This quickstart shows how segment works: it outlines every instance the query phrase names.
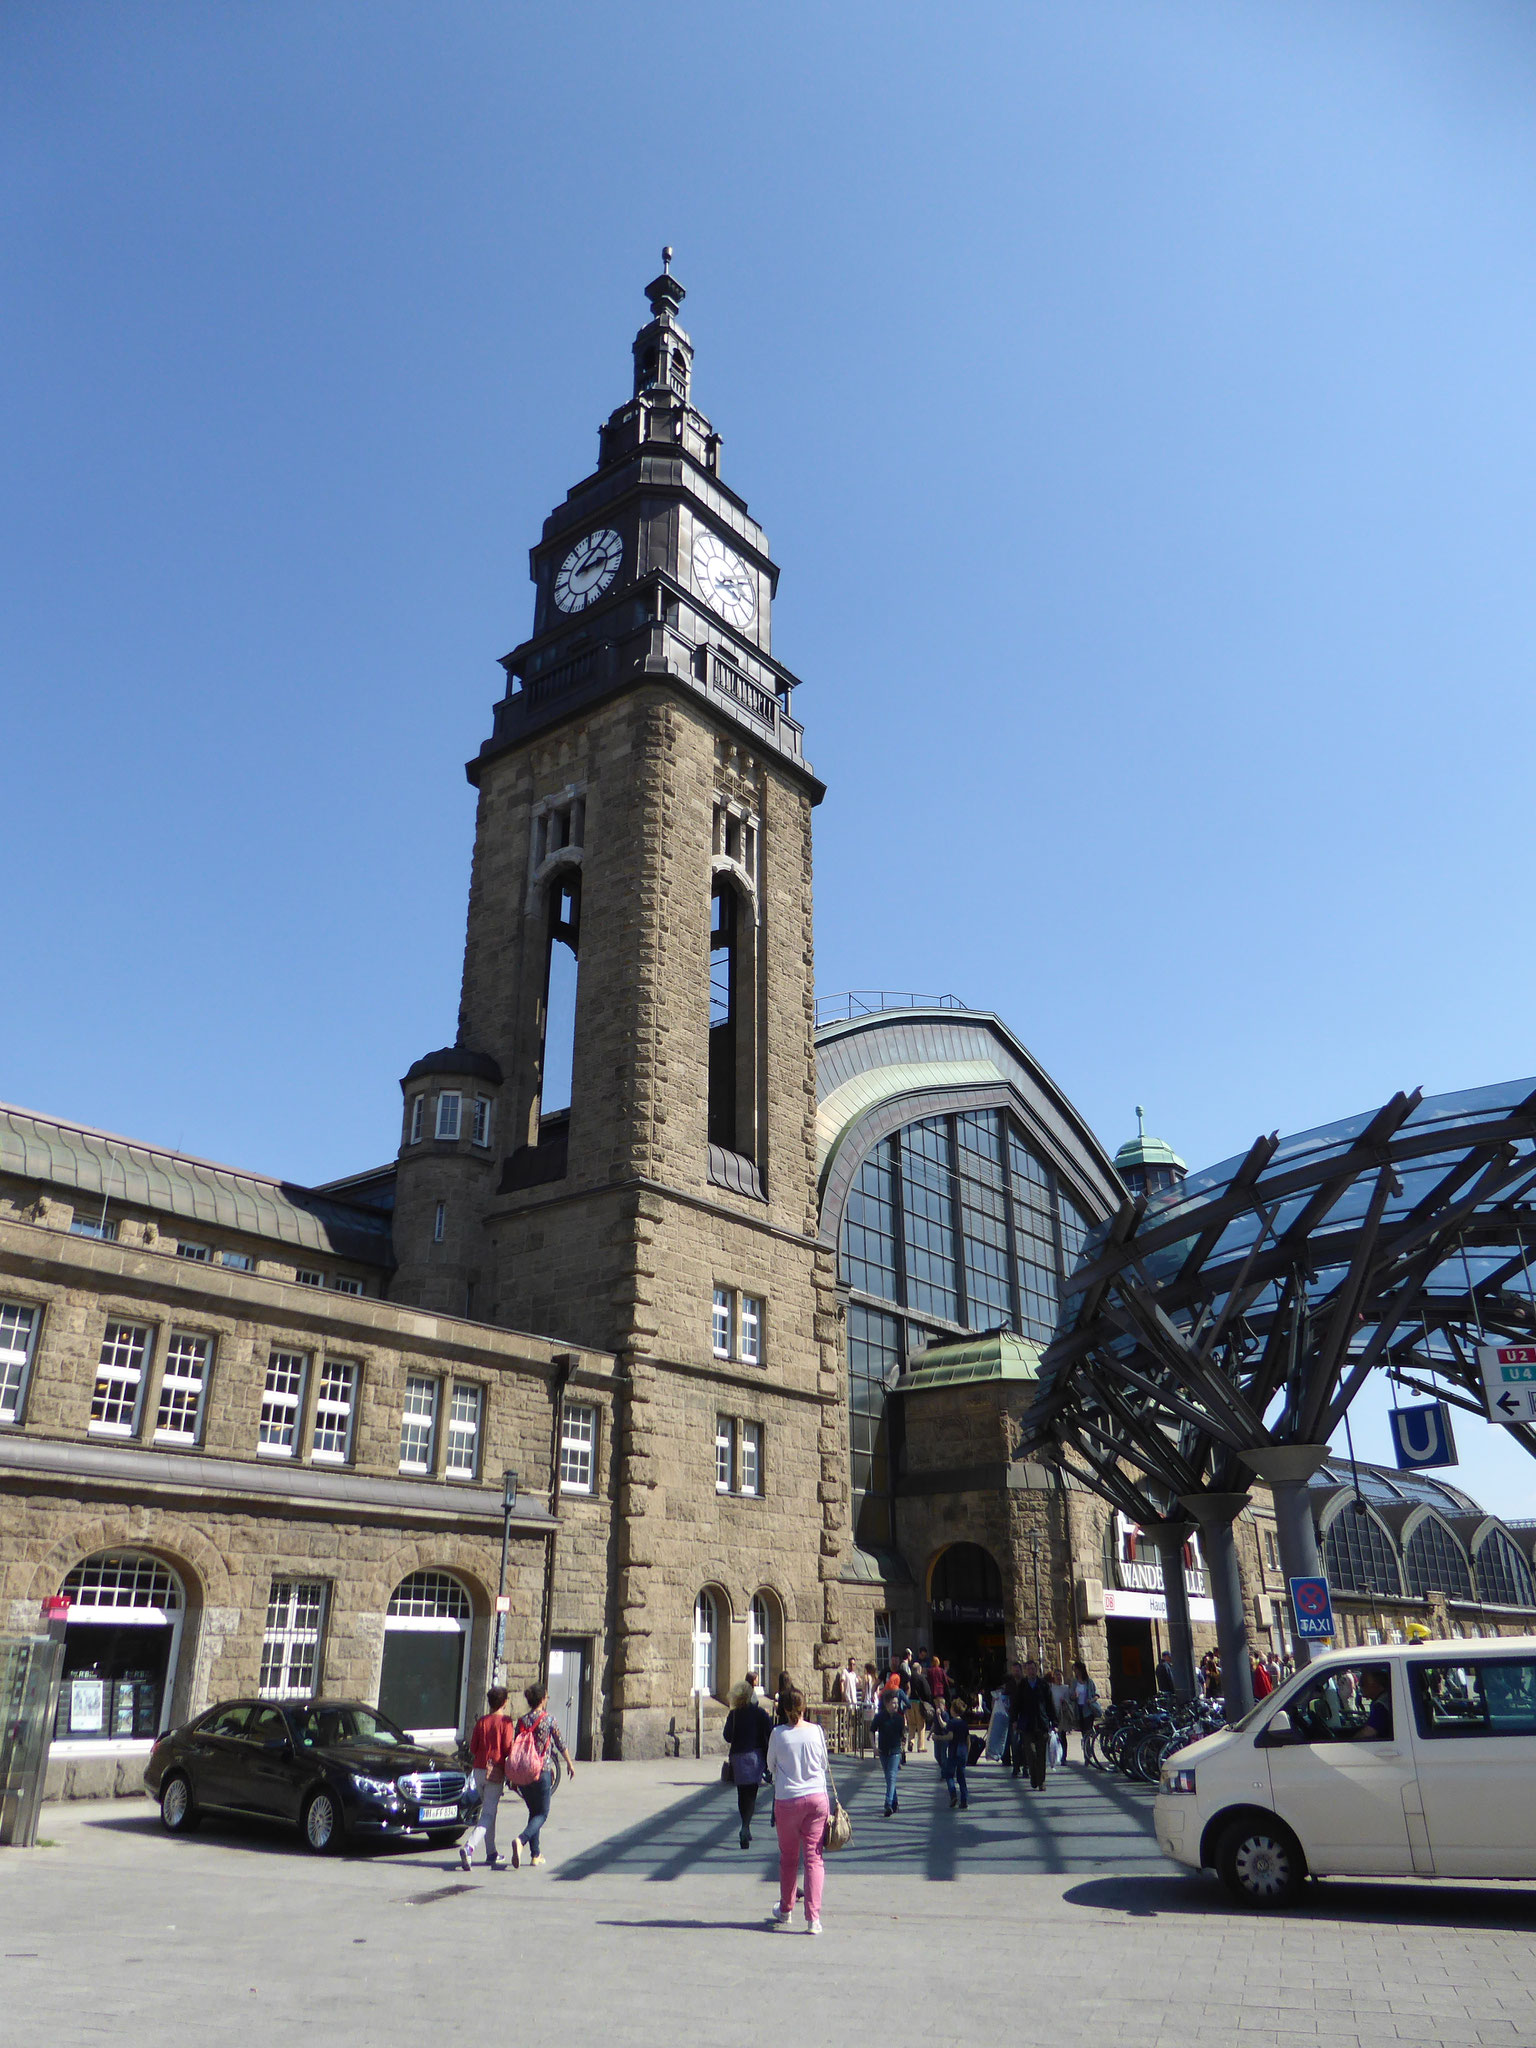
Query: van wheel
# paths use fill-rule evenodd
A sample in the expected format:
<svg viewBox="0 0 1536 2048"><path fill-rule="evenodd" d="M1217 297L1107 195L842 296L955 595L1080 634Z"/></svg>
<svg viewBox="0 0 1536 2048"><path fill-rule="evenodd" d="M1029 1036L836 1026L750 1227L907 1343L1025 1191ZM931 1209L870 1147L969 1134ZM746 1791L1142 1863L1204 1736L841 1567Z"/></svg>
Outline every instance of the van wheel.
<svg viewBox="0 0 1536 2048"><path fill-rule="evenodd" d="M164 1829L173 1834L188 1834L198 1827L201 1816L193 1800L189 1781L184 1774L178 1772L167 1777L162 1787L160 1798L160 1815Z"/></svg>
<svg viewBox="0 0 1536 2048"><path fill-rule="evenodd" d="M1216 1851L1216 1869L1230 1893L1244 1905L1260 1908L1280 1908L1294 1903L1301 1891L1306 1873L1304 1856L1294 1834L1277 1820L1257 1817L1234 1822L1222 1835Z"/></svg>

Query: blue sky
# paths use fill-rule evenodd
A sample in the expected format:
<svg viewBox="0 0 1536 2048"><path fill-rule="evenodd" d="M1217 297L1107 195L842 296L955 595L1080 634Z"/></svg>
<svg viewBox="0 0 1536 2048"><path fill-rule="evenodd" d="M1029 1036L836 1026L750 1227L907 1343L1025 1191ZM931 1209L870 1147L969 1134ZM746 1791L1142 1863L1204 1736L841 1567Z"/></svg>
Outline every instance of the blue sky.
<svg viewBox="0 0 1536 2048"><path fill-rule="evenodd" d="M34 1107L304 1180L379 1162L394 1146L398 1075L453 1032L473 806L461 769L488 729L501 655L528 630L526 551L548 509L594 461L596 423L627 391L628 347L663 240L676 244L701 402L783 565L775 650L802 677L808 751L830 786L817 843L819 986L947 989L1004 1015L1114 1148L1141 1102L1193 1165L1423 1085L1434 1092L1532 1071L1526 764L1532 759L1536 404L1536 15L1528 6L1232 0L909 7L291 4L128 7L15 0L0 13L0 272L6 447L0 562L8 843L0 1094ZM1533 1513L1529 1460L1490 1442L1485 1490Z"/></svg>

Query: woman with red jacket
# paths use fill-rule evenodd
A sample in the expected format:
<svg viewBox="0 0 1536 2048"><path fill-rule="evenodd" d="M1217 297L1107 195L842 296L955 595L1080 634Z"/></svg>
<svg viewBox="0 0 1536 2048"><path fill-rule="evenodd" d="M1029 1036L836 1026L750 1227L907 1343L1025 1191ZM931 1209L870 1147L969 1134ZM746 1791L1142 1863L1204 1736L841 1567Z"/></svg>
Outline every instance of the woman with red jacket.
<svg viewBox="0 0 1536 2048"><path fill-rule="evenodd" d="M476 1785L482 1795L480 1822L470 1830L458 1853L463 1870L472 1868L475 1848L484 1843L487 1863L493 1868L505 1868L510 1860L496 1851L496 1825L500 1798L505 1783L504 1764L514 1739L514 1723L505 1711L508 1694L506 1687L495 1686L487 1694L488 1712L476 1722L469 1741Z"/></svg>

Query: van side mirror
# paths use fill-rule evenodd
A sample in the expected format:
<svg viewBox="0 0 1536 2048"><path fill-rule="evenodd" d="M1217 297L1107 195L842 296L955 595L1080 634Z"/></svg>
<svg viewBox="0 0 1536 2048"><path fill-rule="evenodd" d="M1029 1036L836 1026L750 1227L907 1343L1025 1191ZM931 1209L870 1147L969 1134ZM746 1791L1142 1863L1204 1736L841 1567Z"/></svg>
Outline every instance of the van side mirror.
<svg viewBox="0 0 1536 2048"><path fill-rule="evenodd" d="M1291 1741L1293 1733L1291 1718L1287 1710L1279 1709L1266 1724L1261 1739L1265 1745L1275 1745Z"/></svg>

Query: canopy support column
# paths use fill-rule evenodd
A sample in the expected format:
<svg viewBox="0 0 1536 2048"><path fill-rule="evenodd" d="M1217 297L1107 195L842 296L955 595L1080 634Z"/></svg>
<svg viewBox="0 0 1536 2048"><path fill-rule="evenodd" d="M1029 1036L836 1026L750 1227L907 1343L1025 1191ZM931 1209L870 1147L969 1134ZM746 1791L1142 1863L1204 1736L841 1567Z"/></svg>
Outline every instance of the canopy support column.
<svg viewBox="0 0 1536 2048"><path fill-rule="evenodd" d="M1196 1526L1191 1520L1163 1520L1142 1525L1142 1532L1155 1547L1160 1561L1166 1605L1169 1646L1177 1690L1192 1700L1198 1691L1183 1553L1184 1545Z"/></svg>
<svg viewBox="0 0 1536 2048"><path fill-rule="evenodd" d="M1247 1492L1182 1495L1180 1503L1199 1525L1215 1607L1225 1713L1229 1723L1240 1719L1254 1704L1248 1633L1233 1524L1250 1500Z"/></svg>
<svg viewBox="0 0 1536 2048"><path fill-rule="evenodd" d="M1257 1449L1242 1454L1242 1461L1273 1493L1279 1554L1289 1602L1290 1581L1296 1577L1323 1577L1310 1501L1310 1479L1330 1455L1328 1445L1294 1444ZM1314 1645L1296 1633L1292 1614L1293 1659L1298 1670L1311 1662Z"/></svg>

